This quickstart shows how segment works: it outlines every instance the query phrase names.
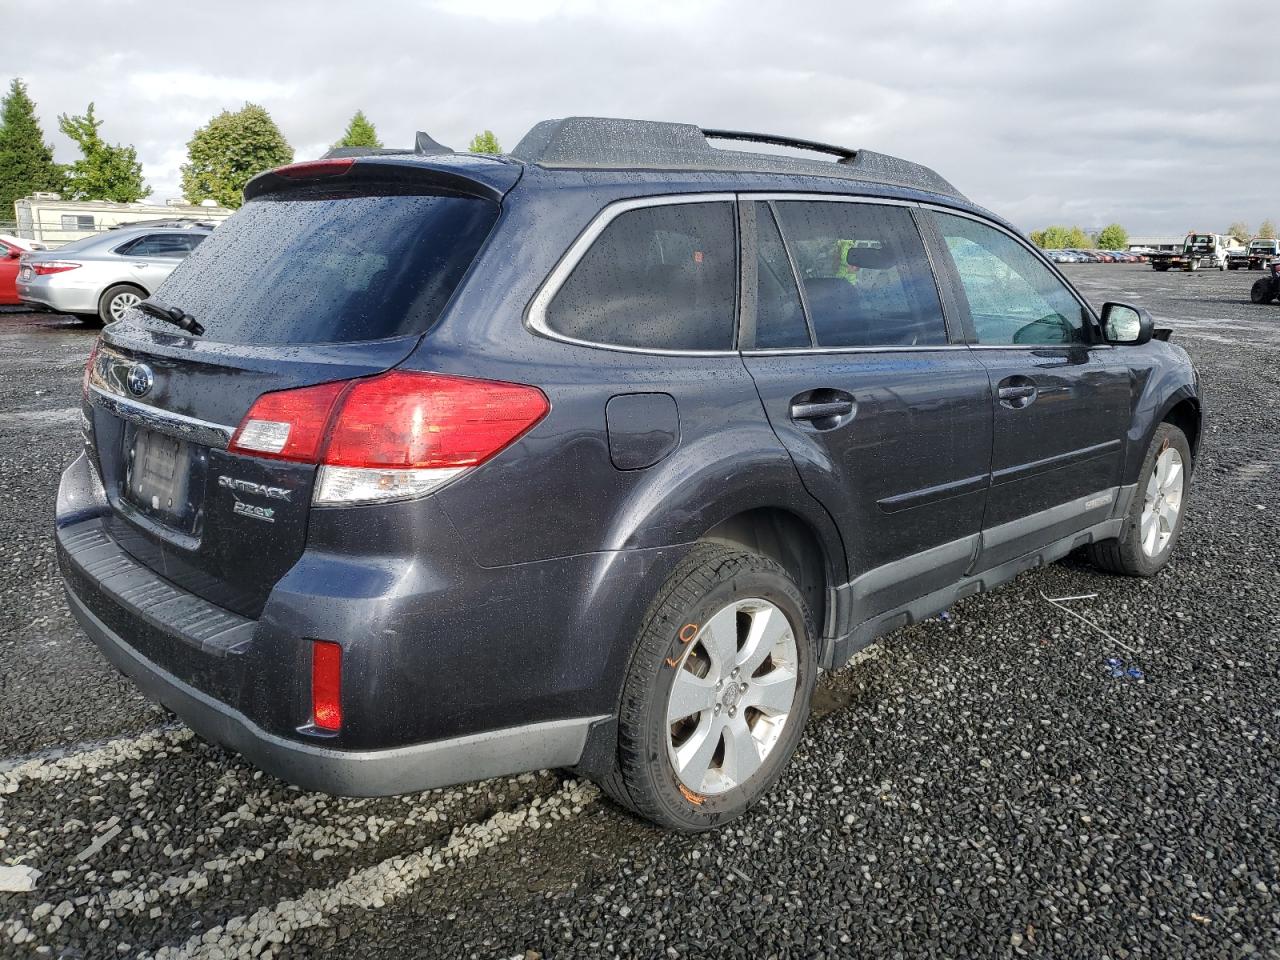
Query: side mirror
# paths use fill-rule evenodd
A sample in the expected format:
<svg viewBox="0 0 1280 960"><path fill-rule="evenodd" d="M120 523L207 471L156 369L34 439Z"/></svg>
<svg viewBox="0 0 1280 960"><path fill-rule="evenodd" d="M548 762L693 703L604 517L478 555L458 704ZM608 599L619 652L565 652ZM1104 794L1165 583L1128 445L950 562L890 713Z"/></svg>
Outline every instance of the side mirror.
<svg viewBox="0 0 1280 960"><path fill-rule="evenodd" d="M1145 309L1117 302L1107 302L1103 306L1101 319L1106 342L1116 345L1139 345L1147 343L1152 339L1155 327L1154 320Z"/></svg>
<svg viewBox="0 0 1280 960"><path fill-rule="evenodd" d="M9 248L7 252L7 257L10 259L19 259L22 255L24 251L17 249L13 249Z"/></svg>

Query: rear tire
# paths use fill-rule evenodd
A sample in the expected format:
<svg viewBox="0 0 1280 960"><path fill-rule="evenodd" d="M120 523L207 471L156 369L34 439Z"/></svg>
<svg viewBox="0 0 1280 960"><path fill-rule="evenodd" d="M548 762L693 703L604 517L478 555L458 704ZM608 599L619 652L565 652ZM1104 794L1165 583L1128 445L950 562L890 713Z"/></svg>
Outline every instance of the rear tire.
<svg viewBox="0 0 1280 960"><path fill-rule="evenodd" d="M635 813L669 829L690 833L712 829L741 815L774 785L803 733L818 672L817 627L798 587L784 568L768 558L723 544L706 542L697 545L664 584L647 615L625 681L619 718L618 771L604 786L609 794ZM691 712L671 719L670 712L687 708Z"/></svg>
<svg viewBox="0 0 1280 960"><path fill-rule="evenodd" d="M1192 458L1188 442L1182 431L1171 423L1160 423L1144 459L1136 491L1130 504L1119 537L1089 545L1088 551L1091 562L1105 572L1136 577L1152 577L1168 563L1182 530Z"/></svg>
<svg viewBox="0 0 1280 960"><path fill-rule="evenodd" d="M1250 301L1256 304L1268 304L1276 301L1276 291L1271 278L1260 278L1253 283L1250 293Z"/></svg>
<svg viewBox="0 0 1280 960"><path fill-rule="evenodd" d="M146 292L137 287L130 284L117 284L108 288L99 299L98 317L104 325L121 319L125 311L147 296Z"/></svg>

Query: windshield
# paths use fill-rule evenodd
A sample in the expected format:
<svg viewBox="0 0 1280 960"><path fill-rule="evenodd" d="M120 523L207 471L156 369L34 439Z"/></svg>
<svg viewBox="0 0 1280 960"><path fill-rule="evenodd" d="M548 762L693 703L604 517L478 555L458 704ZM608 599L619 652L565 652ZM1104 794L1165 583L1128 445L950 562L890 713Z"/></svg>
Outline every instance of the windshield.
<svg viewBox="0 0 1280 960"><path fill-rule="evenodd" d="M433 194L357 194L311 189L270 195L253 200L215 230L156 291L155 299L193 315L205 328L205 339L233 343L318 343L363 341L424 332L438 317L497 219L498 205L478 198ZM149 325L164 325L135 311L129 319Z"/></svg>

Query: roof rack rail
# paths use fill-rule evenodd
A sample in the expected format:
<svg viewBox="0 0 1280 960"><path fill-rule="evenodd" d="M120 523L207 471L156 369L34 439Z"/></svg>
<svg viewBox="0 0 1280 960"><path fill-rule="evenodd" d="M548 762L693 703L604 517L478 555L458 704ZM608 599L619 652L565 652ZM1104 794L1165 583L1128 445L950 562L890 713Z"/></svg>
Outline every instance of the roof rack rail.
<svg viewBox="0 0 1280 960"><path fill-rule="evenodd" d="M334 147L322 155L321 159L383 155L409 155L430 156L451 154L455 151L439 142L423 131L418 131L415 136L415 143L413 148L358 147Z"/></svg>
<svg viewBox="0 0 1280 960"><path fill-rule="evenodd" d="M857 150L810 140L771 134L715 129L703 128L702 132L707 139L753 142L831 154L841 158L841 162L852 159L858 152Z"/></svg>
<svg viewBox="0 0 1280 960"><path fill-rule="evenodd" d="M871 151L854 149L778 135L701 128L692 124L595 117L572 117L538 122L509 154L512 158L551 169L617 169L770 173L827 177L891 184L964 199L954 186L928 167ZM834 154L838 162L713 147L708 139L754 142Z"/></svg>

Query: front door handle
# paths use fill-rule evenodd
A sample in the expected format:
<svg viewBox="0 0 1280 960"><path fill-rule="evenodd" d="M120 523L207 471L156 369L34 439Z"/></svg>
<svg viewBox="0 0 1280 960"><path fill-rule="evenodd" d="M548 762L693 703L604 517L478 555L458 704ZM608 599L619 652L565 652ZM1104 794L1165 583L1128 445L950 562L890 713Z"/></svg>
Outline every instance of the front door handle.
<svg viewBox="0 0 1280 960"><path fill-rule="evenodd" d="M833 400L825 402L801 402L793 403L791 407L791 417L795 420L815 420L827 417L838 417L845 416L853 412L854 405L852 400Z"/></svg>
<svg viewBox="0 0 1280 960"><path fill-rule="evenodd" d="M1011 376L999 382L997 393L1000 404L1010 409L1021 409L1030 405L1038 397L1038 390L1035 384L1031 379L1024 376Z"/></svg>

